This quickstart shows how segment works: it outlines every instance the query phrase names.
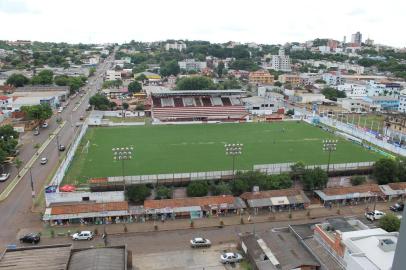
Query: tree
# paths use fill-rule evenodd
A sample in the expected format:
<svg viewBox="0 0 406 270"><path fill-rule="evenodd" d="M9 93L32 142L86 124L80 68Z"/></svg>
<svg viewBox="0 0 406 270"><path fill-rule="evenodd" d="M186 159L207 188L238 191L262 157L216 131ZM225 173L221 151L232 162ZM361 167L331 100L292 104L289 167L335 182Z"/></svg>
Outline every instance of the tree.
<svg viewBox="0 0 406 270"><path fill-rule="evenodd" d="M126 195L126 198L132 202L137 203L142 203L145 199L151 195L151 191L146 185L142 184L140 185L134 185L127 187L125 195Z"/></svg>
<svg viewBox="0 0 406 270"><path fill-rule="evenodd" d="M172 60L174 61L164 62L164 63L160 65L160 73L161 75L166 77L167 76L173 75L175 76L179 74L180 72L180 68L176 60Z"/></svg>
<svg viewBox="0 0 406 270"><path fill-rule="evenodd" d="M119 79L115 79L117 80L110 80L103 82L102 87L103 89L110 88L118 88L123 85L123 81Z"/></svg>
<svg viewBox="0 0 406 270"><path fill-rule="evenodd" d="M282 85L282 83L278 81L277 80L274 84L274 86L281 87Z"/></svg>
<svg viewBox="0 0 406 270"><path fill-rule="evenodd" d="M221 60L218 64L217 69L217 71L216 69L218 76L221 78L222 77L225 66L225 65Z"/></svg>
<svg viewBox="0 0 406 270"><path fill-rule="evenodd" d="M138 81L135 81L131 82L128 86L128 91L132 93L136 93L141 91L142 90L142 86Z"/></svg>
<svg viewBox="0 0 406 270"><path fill-rule="evenodd" d="M29 80L28 78L21 74L12 74L11 77L10 75L6 81L6 84L13 85L15 87L21 87L27 84L28 84Z"/></svg>
<svg viewBox="0 0 406 270"><path fill-rule="evenodd" d="M376 161L373 167L373 175L379 184L382 185L397 181L397 165L395 160L388 158L383 158L377 161Z"/></svg>
<svg viewBox="0 0 406 270"><path fill-rule="evenodd" d="M383 229L389 232L399 231L400 226L401 222L399 218L395 215L392 213L387 213L386 215L379 220L379 226Z"/></svg>
<svg viewBox="0 0 406 270"><path fill-rule="evenodd" d="M352 185L355 186L363 184L366 182L366 177L364 176L359 175L355 175L350 178L350 180Z"/></svg>
<svg viewBox="0 0 406 270"><path fill-rule="evenodd" d="M249 190L249 185L246 180L240 179L235 179L235 180L231 182L231 188L233 195L238 196L245 192Z"/></svg>
<svg viewBox="0 0 406 270"><path fill-rule="evenodd" d="M179 90L206 90L215 89L216 87L211 79L206 77L199 76L195 76L193 77L186 77L181 79L177 81L176 85L176 89Z"/></svg>
<svg viewBox="0 0 406 270"><path fill-rule="evenodd" d="M210 188L211 194L216 196L219 195L227 195L232 194L230 186L228 183L227 183L223 181L216 185L214 184L210 186Z"/></svg>
<svg viewBox="0 0 406 270"><path fill-rule="evenodd" d="M317 79L316 81L315 79L315 83L320 84L326 84L326 81L325 81L321 79Z"/></svg>
<svg viewBox="0 0 406 270"><path fill-rule="evenodd" d="M67 86L69 82L69 77L65 75L60 75L62 76L55 76L54 81L55 84L59 86Z"/></svg>
<svg viewBox="0 0 406 270"><path fill-rule="evenodd" d="M234 89L241 89L241 85L239 81L238 80L233 78L234 79L228 79L223 82L219 83L216 88L221 90Z"/></svg>
<svg viewBox="0 0 406 270"><path fill-rule="evenodd" d="M208 186L206 182L204 181L194 181L196 182L191 182L187 187L187 195L190 197L202 197L207 195L208 191Z"/></svg>
<svg viewBox="0 0 406 270"><path fill-rule="evenodd" d="M327 173L325 171L318 167L317 167L313 169L309 169L305 170L302 181L304 189L305 190L323 189L326 186L328 179Z"/></svg>
<svg viewBox="0 0 406 270"><path fill-rule="evenodd" d="M123 104L122 103L123 109L127 110L129 108L129 104L125 102Z"/></svg>
<svg viewBox="0 0 406 270"><path fill-rule="evenodd" d="M142 73L136 77L135 80L138 81L144 82L143 81L147 80L147 78L145 74Z"/></svg>
<svg viewBox="0 0 406 270"><path fill-rule="evenodd" d="M14 161L14 164L17 170L17 174L19 177L20 173L20 169L23 164L21 163L23 163L22 160L17 157L16 157Z"/></svg>
<svg viewBox="0 0 406 270"><path fill-rule="evenodd" d="M330 87L326 87L321 91L323 95L325 95L326 98L335 101L337 101L337 98L345 98L346 96L345 92L344 91L340 91L336 89Z"/></svg>
<svg viewBox="0 0 406 270"><path fill-rule="evenodd" d="M33 120L37 120L41 122L45 120L50 118L52 115L52 109L48 103L42 103L42 104L30 106L22 106L20 111L24 112L28 119Z"/></svg>
<svg viewBox="0 0 406 270"><path fill-rule="evenodd" d="M284 189L289 188L293 185L290 175L286 173L283 173L278 175L274 175L268 176L268 177L265 188L267 190Z"/></svg>
<svg viewBox="0 0 406 270"><path fill-rule="evenodd" d="M89 104L94 106L97 110L107 110L112 107L111 106L110 101L104 95L100 94L96 94L89 99Z"/></svg>
<svg viewBox="0 0 406 270"><path fill-rule="evenodd" d="M93 76L95 73L96 72L96 68L95 67L91 67L89 70L89 77Z"/></svg>
<svg viewBox="0 0 406 270"><path fill-rule="evenodd" d="M53 82L53 71L49 70L42 70L42 71L38 73L38 75L33 76L31 80L31 84L36 85L41 85L52 84Z"/></svg>
<svg viewBox="0 0 406 270"><path fill-rule="evenodd" d="M160 186L157 188L156 195L156 199L168 199L172 197L171 195L172 195L171 189L165 186Z"/></svg>
<svg viewBox="0 0 406 270"><path fill-rule="evenodd" d="M298 161L300 162L297 162L291 166L290 167L290 176L291 176L293 180L298 181L302 181L306 170L306 166L303 161Z"/></svg>
<svg viewBox="0 0 406 270"><path fill-rule="evenodd" d="M1 127L0 128L0 148L3 152L0 152L0 161L4 161L4 158L7 156L14 155L18 144L18 140L19 134L15 131L11 125L6 125Z"/></svg>

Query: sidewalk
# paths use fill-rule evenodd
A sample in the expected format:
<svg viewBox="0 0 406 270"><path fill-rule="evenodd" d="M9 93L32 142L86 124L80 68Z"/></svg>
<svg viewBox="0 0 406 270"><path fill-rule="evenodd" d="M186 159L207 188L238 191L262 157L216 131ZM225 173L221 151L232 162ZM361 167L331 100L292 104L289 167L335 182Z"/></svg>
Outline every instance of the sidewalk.
<svg viewBox="0 0 406 270"><path fill-rule="evenodd" d="M107 234L142 233L156 231L163 231L182 230L194 228L209 228L225 226L244 224L248 224L269 222L294 221L303 220L303 223L309 222L313 219L324 218L338 216L354 216L364 214L365 210L366 204L362 204L355 206L344 206L346 207L328 209L318 205L312 205L312 209L292 211L290 216L289 212L283 212L263 214L253 215L249 216L252 220L248 221L249 214L247 213L241 216L235 215L197 219L193 220L193 228L189 219L166 220L165 222L159 221L147 221L143 223L139 222L102 225L56 226L43 228L42 233L43 237L51 237L51 231L53 231L55 236L65 236L69 233L84 230L89 230L93 231L97 230L100 235L106 229ZM383 210L387 210L389 206L394 202L382 202L377 204L376 209ZM371 210L371 205L368 206Z"/></svg>

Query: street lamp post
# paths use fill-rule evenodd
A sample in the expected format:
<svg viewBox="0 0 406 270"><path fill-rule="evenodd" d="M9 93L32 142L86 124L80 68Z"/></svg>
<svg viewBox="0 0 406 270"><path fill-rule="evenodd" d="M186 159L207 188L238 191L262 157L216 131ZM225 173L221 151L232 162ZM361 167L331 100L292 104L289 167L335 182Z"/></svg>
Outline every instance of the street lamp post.
<svg viewBox="0 0 406 270"><path fill-rule="evenodd" d="M328 176L329 170L331 158L331 152L336 151L337 142L339 141L335 140L323 140L323 151L327 151L328 152L328 156L327 173Z"/></svg>
<svg viewBox="0 0 406 270"><path fill-rule="evenodd" d="M243 144L225 144L225 154L232 157L232 179L234 182L235 176L235 160L236 156L238 156L242 154Z"/></svg>
<svg viewBox="0 0 406 270"><path fill-rule="evenodd" d="M134 150L132 146L128 147L122 147L112 148L113 156L113 160L116 161L121 161L122 169L123 184L124 190L124 194L126 189L125 176L125 172L124 163L126 160L130 160L132 159L133 151Z"/></svg>

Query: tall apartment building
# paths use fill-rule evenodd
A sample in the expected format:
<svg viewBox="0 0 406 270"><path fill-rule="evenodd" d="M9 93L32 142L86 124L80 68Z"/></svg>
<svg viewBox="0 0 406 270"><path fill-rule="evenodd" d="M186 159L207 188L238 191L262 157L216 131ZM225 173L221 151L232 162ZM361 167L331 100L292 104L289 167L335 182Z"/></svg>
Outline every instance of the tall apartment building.
<svg viewBox="0 0 406 270"><path fill-rule="evenodd" d="M173 43L169 43L165 44L165 50L168 51L171 49L182 51L182 50L186 50L187 47L185 43L181 42L177 42Z"/></svg>
<svg viewBox="0 0 406 270"><path fill-rule="evenodd" d="M291 70L291 61L289 56L285 55L285 51L282 47L281 49L280 47L278 55L272 55L272 61L271 68L275 70L280 71L290 72Z"/></svg>
<svg viewBox="0 0 406 270"><path fill-rule="evenodd" d="M359 31L354 34L352 34L351 38L351 42L357 44L357 45L361 45L362 41L362 35Z"/></svg>
<svg viewBox="0 0 406 270"><path fill-rule="evenodd" d="M181 70L183 69L184 70L189 71L191 70L200 71L208 67L206 62L199 62L194 60L196 59L186 59L183 61L179 61L178 64Z"/></svg>

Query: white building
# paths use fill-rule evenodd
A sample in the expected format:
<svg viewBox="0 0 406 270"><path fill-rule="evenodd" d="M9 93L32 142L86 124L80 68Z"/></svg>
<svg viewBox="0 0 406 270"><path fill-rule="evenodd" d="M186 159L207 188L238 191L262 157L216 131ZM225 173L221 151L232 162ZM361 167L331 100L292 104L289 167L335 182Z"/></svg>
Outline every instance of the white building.
<svg viewBox="0 0 406 270"><path fill-rule="evenodd" d="M359 32L354 33L356 34L352 34L351 39L351 43L358 44L356 45L361 45L362 41L362 34Z"/></svg>
<svg viewBox="0 0 406 270"><path fill-rule="evenodd" d="M256 115L270 115L278 110L280 102L270 97L252 96L254 97L243 98L242 100L245 107L251 114Z"/></svg>
<svg viewBox="0 0 406 270"><path fill-rule="evenodd" d="M365 97L367 94L367 87L366 85L358 84L344 83L346 84L339 85L337 86L337 90L345 92L347 97L350 98L356 98Z"/></svg>
<svg viewBox="0 0 406 270"><path fill-rule="evenodd" d="M183 69L184 70L189 71L191 70L200 71L206 68L208 63L204 62L195 61L195 59L186 59L183 61L179 61L178 64L181 70Z"/></svg>
<svg viewBox="0 0 406 270"><path fill-rule="evenodd" d="M329 53L331 52L331 48L328 46L319 46L318 48L320 53L325 54L325 53Z"/></svg>
<svg viewBox="0 0 406 270"><path fill-rule="evenodd" d="M392 267L396 246L398 240L399 234L398 232L389 233L379 227L375 229L371 229L355 231L343 233L342 240L346 247L344 255L344 260L347 270L390 270Z"/></svg>
<svg viewBox="0 0 406 270"><path fill-rule="evenodd" d="M275 70L280 71L290 72L291 70L291 61L289 56L285 55L285 52L283 48L280 48L279 50L279 54L277 55L272 55L271 64L271 68Z"/></svg>
<svg viewBox="0 0 406 270"><path fill-rule="evenodd" d="M177 50L179 51L186 50L187 47L185 43L181 42L179 42L179 43L175 41L175 43L169 43L165 44L165 50L168 51L171 49Z"/></svg>
<svg viewBox="0 0 406 270"><path fill-rule="evenodd" d="M325 84L332 86L336 86L344 84L345 80L339 73L334 73L336 74L330 73L326 73L322 75L322 79L327 83Z"/></svg>
<svg viewBox="0 0 406 270"><path fill-rule="evenodd" d="M402 90L400 93L399 98L399 104L398 111L403 112L401 113L406 113L406 90Z"/></svg>
<svg viewBox="0 0 406 270"><path fill-rule="evenodd" d="M121 80L121 71L109 70L107 70L106 73L105 80L109 81L110 80Z"/></svg>
<svg viewBox="0 0 406 270"><path fill-rule="evenodd" d="M299 103L305 104L306 103L311 103L315 102L320 103L326 100L325 96L322 94L304 93L296 93L295 96L295 101Z"/></svg>
<svg viewBox="0 0 406 270"><path fill-rule="evenodd" d="M369 81L367 85L367 96L387 96L398 97L402 88L402 86L398 83L378 83L375 81Z"/></svg>

